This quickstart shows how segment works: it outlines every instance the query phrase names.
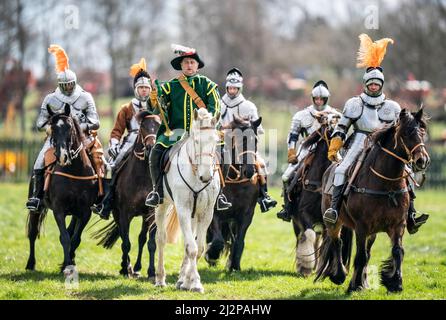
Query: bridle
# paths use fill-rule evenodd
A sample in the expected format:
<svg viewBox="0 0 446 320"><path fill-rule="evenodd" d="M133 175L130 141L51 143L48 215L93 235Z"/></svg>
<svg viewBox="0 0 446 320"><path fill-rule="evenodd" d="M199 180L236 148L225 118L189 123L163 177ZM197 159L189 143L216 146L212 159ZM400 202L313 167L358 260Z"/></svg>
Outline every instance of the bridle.
<svg viewBox="0 0 446 320"><path fill-rule="evenodd" d="M421 142L416 145L411 149L409 149L403 139L399 135L397 139L397 133L394 137L395 141L394 150L396 151L400 142L401 145L405 153L405 158L395 153L384 147L378 142L380 149L381 150L392 157L400 161L406 165L412 164L414 160L414 152L419 148L423 148L422 153L426 155L428 154L426 150L425 143ZM410 173L406 171L400 177L394 178L390 178L378 172L370 165L370 170L377 176L385 180L390 181L399 181L411 176ZM398 132L397 128L395 132Z"/></svg>
<svg viewBox="0 0 446 320"><path fill-rule="evenodd" d="M66 123L69 123L70 127L70 143L68 146L68 152L69 160L71 161L77 158L80 154L84 147L83 143L76 139L77 135L77 134L73 120L71 116L67 116L59 113L58 118L63 118L67 119ZM74 150L73 151L72 147L76 142L79 144L78 148ZM52 135L50 140L54 141L54 137Z"/></svg>
<svg viewBox="0 0 446 320"><path fill-rule="evenodd" d="M148 134L144 136L140 125L140 129L138 131L137 143L139 141L141 142L143 146L140 152L135 149L134 148L133 152L136 158L142 161L147 160L145 159L149 156L148 155L147 151L151 148L149 148L150 146L148 142L149 139L156 139L156 133L152 134ZM154 119L156 122L161 123L159 116L155 115L147 115L142 119L141 124L146 119Z"/></svg>

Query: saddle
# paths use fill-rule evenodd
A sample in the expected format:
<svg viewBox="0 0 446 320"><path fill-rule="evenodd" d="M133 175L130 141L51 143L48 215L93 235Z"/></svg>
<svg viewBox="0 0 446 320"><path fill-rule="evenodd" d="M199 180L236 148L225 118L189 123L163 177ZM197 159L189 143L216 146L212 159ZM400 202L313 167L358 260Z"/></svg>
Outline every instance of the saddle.
<svg viewBox="0 0 446 320"><path fill-rule="evenodd" d="M315 157L315 155L314 151L311 151L303 160L302 165L299 165L294 172L291 181L286 190L288 193L292 191L297 184L302 182L305 185L309 185L310 183L311 182L304 179Z"/></svg>

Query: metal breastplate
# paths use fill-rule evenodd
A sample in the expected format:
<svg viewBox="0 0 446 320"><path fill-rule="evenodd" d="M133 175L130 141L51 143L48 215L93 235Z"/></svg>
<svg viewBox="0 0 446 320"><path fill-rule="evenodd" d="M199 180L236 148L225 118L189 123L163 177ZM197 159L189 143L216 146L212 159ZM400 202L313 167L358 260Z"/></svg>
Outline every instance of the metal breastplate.
<svg viewBox="0 0 446 320"><path fill-rule="evenodd" d="M385 103L377 108L365 105L364 104L361 116L355 121L354 126L355 130L360 130L366 132L371 132L377 129L381 129L387 124L391 123L396 120L396 114L392 107L388 102L383 102Z"/></svg>
<svg viewBox="0 0 446 320"><path fill-rule="evenodd" d="M70 106L71 106L71 114L75 117L76 117L80 124L81 123L86 123L87 121L86 115L85 113L87 109L88 105L88 103L84 95L81 94ZM48 104L49 104L52 111L57 113L62 112L64 108L65 102L61 100L56 96L58 95L53 94L50 98Z"/></svg>

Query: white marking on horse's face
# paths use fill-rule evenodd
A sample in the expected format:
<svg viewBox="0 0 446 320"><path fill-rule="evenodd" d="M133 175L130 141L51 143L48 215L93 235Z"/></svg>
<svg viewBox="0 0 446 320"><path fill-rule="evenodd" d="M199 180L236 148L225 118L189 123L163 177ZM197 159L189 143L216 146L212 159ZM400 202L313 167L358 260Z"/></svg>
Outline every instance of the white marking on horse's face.
<svg viewBox="0 0 446 320"><path fill-rule="evenodd" d="M56 125L58 127L62 127L64 125L64 121L61 119L59 119Z"/></svg>
<svg viewBox="0 0 446 320"><path fill-rule="evenodd" d="M65 166L70 164L71 162L69 158L68 150L62 147L60 149L60 158L58 160L60 161L58 161L61 166Z"/></svg>

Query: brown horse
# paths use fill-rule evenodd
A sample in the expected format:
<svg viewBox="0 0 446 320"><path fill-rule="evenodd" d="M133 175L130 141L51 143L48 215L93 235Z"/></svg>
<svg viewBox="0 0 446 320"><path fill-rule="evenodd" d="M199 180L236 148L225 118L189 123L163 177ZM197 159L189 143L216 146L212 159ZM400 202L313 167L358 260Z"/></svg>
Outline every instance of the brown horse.
<svg viewBox="0 0 446 320"><path fill-rule="evenodd" d="M255 121L244 120L234 116L234 121L229 125L233 132L225 137L225 141L232 140L231 147L231 165L223 192L232 204L232 207L227 210L223 211L214 210L214 216L207 232L207 238L208 246L206 251L205 258L210 266L215 266L223 251L228 252L227 269L230 271L241 269L240 264L242 255L244 248L244 240L248 229L253 219L259 191L255 168L257 147L257 129L263 119L261 117Z"/></svg>
<svg viewBox="0 0 446 320"><path fill-rule="evenodd" d="M149 231L149 240L147 244L150 258L148 270L148 278L155 278L155 269L154 262L156 246L155 237L156 231L156 227L154 223L154 209L144 205L146 196L152 189L150 176L149 157L152 148L156 140L156 133L161 122L159 116L150 114L148 111L142 111L136 116L140 126L137 139L128 156L116 174L116 179L113 206L113 216L114 220L105 227L94 234L94 237L100 240L99 244L108 249L112 248L120 236L122 240L122 257L120 274L127 276L138 276L141 269L141 261L143 249L147 239L147 234ZM142 225L138 240L139 244L137 261L133 270L130 262L129 254L131 247L129 236L129 230L132 219L138 215L142 215Z"/></svg>
<svg viewBox="0 0 446 320"><path fill-rule="evenodd" d="M320 243L320 232L314 232L317 225L324 226L322 216L321 208L322 194L321 190L323 173L331 164L327 157L328 149L330 141L330 137L337 119L336 117L329 120L326 115L322 114L317 118L321 125L319 129L306 138L301 147L307 149L311 148L308 155L302 161L291 181L289 193L293 227L296 238L296 255L295 260L296 270L299 275L305 276L309 276L315 267L317 261L315 253L319 247Z"/></svg>
<svg viewBox="0 0 446 320"><path fill-rule="evenodd" d="M75 272L75 252L81 241L81 235L91 216L90 206L94 203L98 193L98 180L90 160L82 143L83 137L79 124L70 114L70 105L65 105L64 114L55 114L47 107L50 117L49 124L51 128L51 143L55 150L56 162L44 199L44 205L40 212L30 211L27 224L30 247L30 253L26 268L33 271L35 267L35 241L39 234L48 209L52 209L60 234L60 241L63 248L64 258L61 268L65 275L69 276ZM67 229L65 220L67 215L72 215L71 222Z"/></svg>
<svg viewBox="0 0 446 320"><path fill-rule="evenodd" d="M415 114L410 114L407 110L403 109L396 124L376 132L372 137L372 145L350 187L350 192L342 207L339 218L336 224L327 228L328 236L324 240L320 257L323 261L319 265L315 281L322 278L328 277L336 284L344 283L346 276L346 270L341 256L342 244L340 237L340 232L343 225L354 230L356 237L356 254L354 262L354 272L349 286L348 291L361 290L368 287L367 276L367 264L370 258L371 248L378 232L386 232L391 240L392 244L391 257L383 263L381 270L381 283L391 292L402 291L402 265L404 253L402 241L405 228L409 203L409 197L406 178L406 165L411 165L415 171L421 171L426 169L430 161L429 156L423 143L426 127L422 109ZM322 213L330 206L330 196L323 193ZM324 174L322 187L324 191L331 170L336 166L332 165Z"/></svg>

